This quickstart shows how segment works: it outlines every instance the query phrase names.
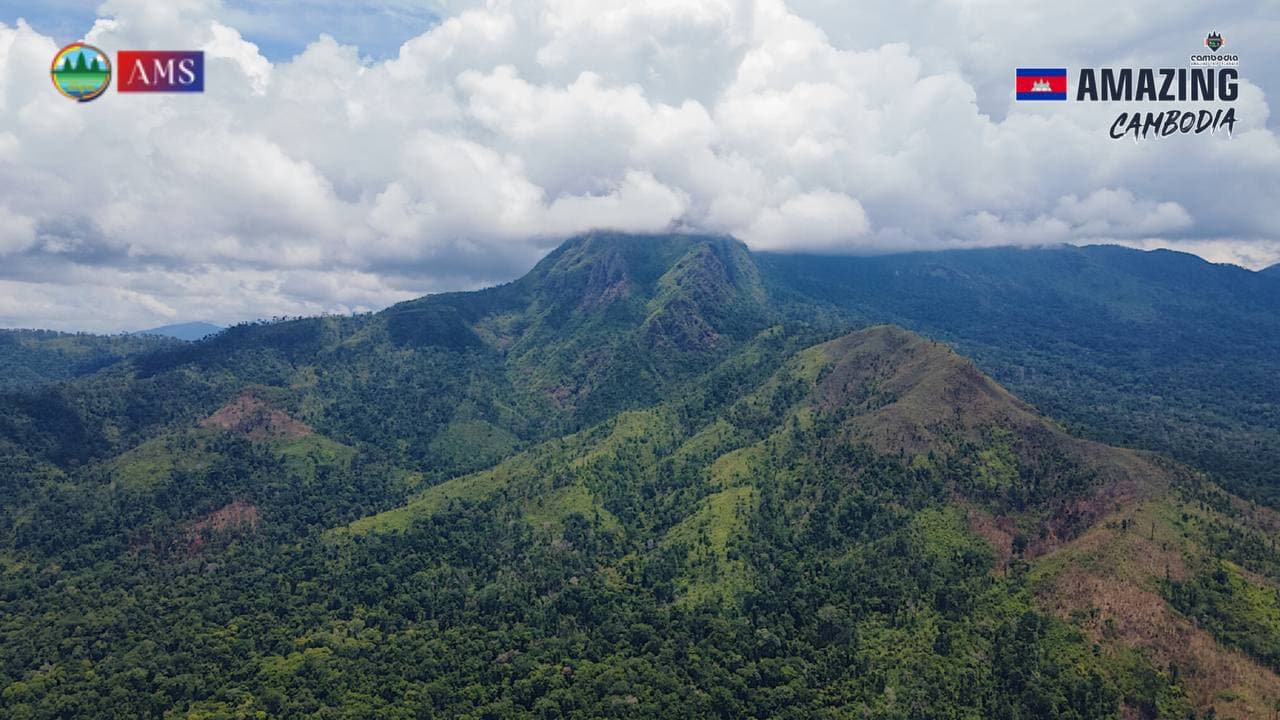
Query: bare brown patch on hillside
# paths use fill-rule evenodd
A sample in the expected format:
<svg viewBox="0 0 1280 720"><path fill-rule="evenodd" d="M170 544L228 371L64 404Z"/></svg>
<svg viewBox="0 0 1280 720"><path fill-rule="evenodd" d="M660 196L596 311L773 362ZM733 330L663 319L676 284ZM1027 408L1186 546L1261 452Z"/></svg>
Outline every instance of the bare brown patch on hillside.
<svg viewBox="0 0 1280 720"><path fill-rule="evenodd" d="M1280 534L1280 513L1273 509L1224 492L1232 509L1231 515L1239 520L1246 526L1270 535Z"/></svg>
<svg viewBox="0 0 1280 720"><path fill-rule="evenodd" d="M287 438L299 438L312 434L313 430L308 426L269 404L251 391L246 391L205 419L200 423L201 427L222 429L256 440Z"/></svg>
<svg viewBox="0 0 1280 720"><path fill-rule="evenodd" d="M1157 593L1130 585L1112 583L1095 577L1076 576L1066 590L1088 600L1090 606L1099 609L1097 620L1085 620L1086 630L1095 641L1102 642L1115 638L1127 645L1144 649L1161 665L1178 664L1194 705L1201 710L1213 707L1218 717L1253 718L1272 718L1275 698L1280 697L1280 684L1274 674L1240 653L1222 648L1209 634L1172 610Z"/></svg>
<svg viewBox="0 0 1280 720"><path fill-rule="evenodd" d="M1026 554L1027 559L1039 557L1076 538L1104 518L1140 502L1166 495L1170 484L1170 470L1162 467L1151 458L1136 452L1062 436L1062 448L1096 476L1088 494L1056 504L1045 523L1045 535L1029 542Z"/></svg>
<svg viewBox="0 0 1280 720"><path fill-rule="evenodd" d="M1213 707L1219 717L1250 718L1271 718L1276 700L1280 698L1280 677L1243 654L1220 646L1211 635L1171 608L1159 594L1159 582L1166 576L1177 581L1187 577L1186 555L1196 550L1167 520L1168 506L1157 504L1130 507L1112 515L1080 537L1046 557L1037 566L1036 601L1046 609L1083 627L1093 640L1105 645L1116 643L1143 650L1159 667L1177 663L1193 703L1201 710Z"/></svg>
<svg viewBox="0 0 1280 720"><path fill-rule="evenodd" d="M257 507L241 500L237 500L188 524L185 533L185 539L188 551L192 553L201 551L207 540L215 537L257 529L261 522L261 516Z"/></svg>
<svg viewBox="0 0 1280 720"><path fill-rule="evenodd" d="M1102 519L1136 503L1159 495L1159 489L1166 486L1168 480L1156 468L1137 466L1129 473L1117 473L1118 464L1104 462L1098 480L1087 496L1059 501L1050 507L1035 531L1024 535L1026 543L1021 554L1022 559L1033 560L1050 553L1070 542L1081 540ZM957 499L965 509L969 528L988 543L996 555L996 569L1003 571L1014 557L1013 538L1020 533L1017 518L1005 514L997 515L962 498Z"/></svg>
<svg viewBox="0 0 1280 720"><path fill-rule="evenodd" d="M996 555L996 569L1002 571L1007 567L1014 555L1012 548L1016 528L1010 518L995 516L986 510L964 503L968 525L971 531L986 541Z"/></svg>

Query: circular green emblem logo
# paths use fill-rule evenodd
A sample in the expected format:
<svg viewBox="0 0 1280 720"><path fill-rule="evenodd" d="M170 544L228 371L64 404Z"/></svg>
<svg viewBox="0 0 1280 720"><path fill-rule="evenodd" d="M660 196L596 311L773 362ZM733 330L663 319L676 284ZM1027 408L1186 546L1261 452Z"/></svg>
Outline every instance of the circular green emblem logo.
<svg viewBox="0 0 1280 720"><path fill-rule="evenodd" d="M79 102L88 102L100 96L109 87L112 74L111 64L107 54L95 47L77 42L64 47L56 54L51 67L52 81L61 94Z"/></svg>

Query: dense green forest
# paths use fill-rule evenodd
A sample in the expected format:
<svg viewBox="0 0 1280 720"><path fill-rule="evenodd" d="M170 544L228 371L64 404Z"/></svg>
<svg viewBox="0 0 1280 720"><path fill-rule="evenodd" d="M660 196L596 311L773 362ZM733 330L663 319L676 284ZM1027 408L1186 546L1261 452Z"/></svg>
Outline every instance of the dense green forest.
<svg viewBox="0 0 1280 720"><path fill-rule="evenodd" d="M1169 440L1135 417L1130 438L1105 424L1150 392L1151 366L1111 369L1170 347L1158 328L1181 327L1181 338L1235 330L1247 321L1130 313L1128 326L1089 308L1058 309L1059 341L1025 297L994 330L989 321L1019 292L1054 298L1026 269L999 284L958 263L963 280L917 295L916 322L863 302L910 310L901 258L848 280L848 290L800 259L755 256L728 238L593 235L569 241L517 282L482 291L431 296L367 315L240 325L198 343L166 345L67 381L0 397L0 716L16 718L586 717L1151 718L1262 717L1280 698L1275 652L1278 514L1217 487L1262 491L1263 479L1240 480L1243 464L1214 465L1212 453L1180 455L1190 468L1150 453L1109 447L1066 432L1156 449ZM1178 414L1177 428L1217 428L1233 443L1255 432L1262 453L1278 427L1227 398ZM1042 261L1079 263L1078 273L1138 274L1164 256L1086 249L1042 251L1098 259ZM1268 368L1269 324L1239 347L1244 377ZM1225 383L1215 352L1193 349L1172 363ZM983 373L1015 375L1044 391L1028 406ZM876 321L953 323L925 337L886 325L856 329ZM1257 293L1257 308L1273 297L1251 285L1225 280L1215 292ZM988 288L972 321L959 287ZM1112 381L1107 413L1088 414L1100 387ZM1176 407L1192 407L1178 386L1166 391ZM1134 304L1156 291L1133 280ZM926 277L945 259L920 258ZM1056 304L1072 305L1060 278ZM1187 272L1233 272L1201 263ZM1053 352L1069 370L1051 373Z"/></svg>
<svg viewBox="0 0 1280 720"><path fill-rule="evenodd" d="M0 330L0 392L5 391L29 389L50 383L87 375L127 358L163 348L174 343L172 339L154 336L122 335L105 336L82 333L62 333L44 330Z"/></svg>

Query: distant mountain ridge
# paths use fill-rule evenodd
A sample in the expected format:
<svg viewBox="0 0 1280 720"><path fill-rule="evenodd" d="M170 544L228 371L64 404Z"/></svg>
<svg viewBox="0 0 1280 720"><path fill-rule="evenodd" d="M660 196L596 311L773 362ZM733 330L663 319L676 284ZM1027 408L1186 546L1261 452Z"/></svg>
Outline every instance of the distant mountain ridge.
<svg viewBox="0 0 1280 720"><path fill-rule="evenodd" d="M3 329L0 333L0 391L32 389L51 383L88 375L129 357L170 346L174 340L157 336L99 335L84 333L70 333L47 330Z"/></svg>
<svg viewBox="0 0 1280 720"><path fill-rule="evenodd" d="M165 325L135 332L136 335L164 336L186 341L197 341L226 329L222 326L200 321Z"/></svg>
<svg viewBox="0 0 1280 720"><path fill-rule="evenodd" d="M209 323L195 322L164 326L139 332L104 335L82 332L75 333L46 330L0 329L0 391L29 389L90 374L128 358L169 347L178 341L192 342L225 329Z"/></svg>

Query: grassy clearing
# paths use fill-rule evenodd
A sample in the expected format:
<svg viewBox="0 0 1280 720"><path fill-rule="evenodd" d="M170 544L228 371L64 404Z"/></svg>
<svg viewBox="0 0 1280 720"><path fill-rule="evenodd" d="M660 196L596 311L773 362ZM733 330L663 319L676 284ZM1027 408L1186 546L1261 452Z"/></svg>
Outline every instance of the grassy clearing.
<svg viewBox="0 0 1280 720"><path fill-rule="evenodd" d="M578 514L590 519L598 517L603 528L610 530L619 528L620 524L615 517L602 507L597 500L585 486L576 484L555 489L531 502L524 512L525 519L536 528L558 532L563 528L564 523L571 515Z"/></svg>
<svg viewBox="0 0 1280 720"><path fill-rule="evenodd" d="M748 482L753 477L753 469L761 464L766 460L765 449L760 443L727 453L716 460L709 469L711 483L717 488L728 488Z"/></svg>
<svg viewBox="0 0 1280 720"><path fill-rule="evenodd" d="M489 466L512 454L521 442L513 433L480 419L452 421L431 441L430 450L438 465L468 469L477 469Z"/></svg>
<svg viewBox="0 0 1280 720"><path fill-rule="evenodd" d="M733 542L745 535L748 519L757 507L758 493L753 486L741 486L714 494L706 498L699 510L671 529L661 542L665 545L680 545L688 548L689 574L679 582L679 602L687 607L710 603L732 602L750 583L750 574L746 562L734 556L731 550Z"/></svg>
<svg viewBox="0 0 1280 720"><path fill-rule="evenodd" d="M673 455L673 460L678 464L689 464L700 465L730 450L734 447L738 434L733 425L722 419L719 419L705 427L686 440Z"/></svg>
<svg viewBox="0 0 1280 720"><path fill-rule="evenodd" d="M570 467L579 468L588 466L595 462L615 457L620 449L627 443L638 442L649 445L651 450L656 451L661 447L669 446L674 440L675 433L668 422L655 410L621 412L615 419L599 427L609 433L589 450L573 460ZM595 433L587 430L587 434L578 435L574 439L583 439Z"/></svg>
<svg viewBox="0 0 1280 720"><path fill-rule="evenodd" d="M990 550L983 540L975 535L969 528L965 512L962 508L953 506L925 509L918 512L911 518L911 524L919 545L930 558L941 561L948 561L964 552L976 552L982 554L989 554Z"/></svg>
<svg viewBox="0 0 1280 720"><path fill-rule="evenodd" d="M403 532L416 520L428 518L437 513L453 500L481 501L506 485L517 462L512 461L488 470L454 479L429 488L404 506L360 519L346 527L351 533L359 535L374 532Z"/></svg>
<svg viewBox="0 0 1280 720"><path fill-rule="evenodd" d="M319 435L309 435L301 438L272 441L284 461L290 473L307 482L314 481L318 469L323 466L338 467L347 467L356 455L356 451L350 447Z"/></svg>
<svg viewBox="0 0 1280 720"><path fill-rule="evenodd" d="M131 490L142 491L151 490L170 480L175 473L194 473L206 471L218 459L218 455L208 450L208 434L196 431L170 434L147 441L111 460L109 466L114 482L120 486Z"/></svg>

